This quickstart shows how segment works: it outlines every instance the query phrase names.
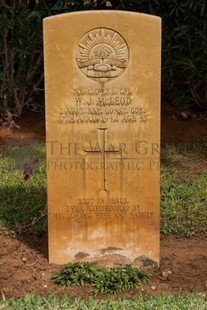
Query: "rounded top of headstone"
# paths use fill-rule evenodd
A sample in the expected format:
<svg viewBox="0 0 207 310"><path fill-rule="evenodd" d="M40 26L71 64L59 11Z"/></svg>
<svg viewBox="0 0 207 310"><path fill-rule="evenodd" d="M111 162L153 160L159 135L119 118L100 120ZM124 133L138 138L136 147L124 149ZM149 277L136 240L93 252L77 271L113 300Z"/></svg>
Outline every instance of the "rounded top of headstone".
<svg viewBox="0 0 207 310"><path fill-rule="evenodd" d="M120 76L124 72L128 65L129 59L129 49L125 40L118 32L112 29L104 28L96 28L89 31L82 36L77 45L76 53L77 57L76 58L78 67L86 77L96 81L102 83L109 81Z"/></svg>

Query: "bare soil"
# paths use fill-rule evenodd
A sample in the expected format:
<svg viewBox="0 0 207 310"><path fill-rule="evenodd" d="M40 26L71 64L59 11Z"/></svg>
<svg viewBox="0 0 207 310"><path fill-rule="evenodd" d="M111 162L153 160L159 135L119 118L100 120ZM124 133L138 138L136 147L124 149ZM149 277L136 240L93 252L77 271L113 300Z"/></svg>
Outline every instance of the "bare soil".
<svg viewBox="0 0 207 310"><path fill-rule="evenodd" d="M77 287L61 288L54 284L51 279L52 274L60 269L60 266L49 263L47 253L47 237L39 238L29 234L15 238L8 236L0 235L0 245L1 249L0 260L0 292L2 289L6 298L19 297L29 293L34 293L43 296L54 294L60 298L66 293L72 298L80 297L85 298L92 296L90 287ZM161 236L161 261L160 270L154 273L151 277L149 282L136 289L127 291L121 294L116 294L114 298L125 296L131 297L137 295L141 291L149 292L151 294L171 293L172 294L184 294L195 291L202 293L207 293L207 240L191 238L192 239L177 238L174 236ZM108 298L109 296L99 294L96 298Z"/></svg>
<svg viewBox="0 0 207 310"><path fill-rule="evenodd" d="M48 263L47 240L47 236L40 238L28 233L15 238L8 234L0 234L0 291L3 291L6 298L10 298L23 296L28 293L35 293L44 296L51 294L61 297L66 293L73 298L79 297L86 298L92 295L91 291L89 287L83 288L76 287L60 288L52 282L51 277L53 273L59 270L60 266ZM131 297L137 295L141 290L153 294L167 293L178 294L185 294L196 290L201 293L207 293L207 239L195 238L179 238L174 235L170 236L165 236L161 235L161 256L160 269L153 274L148 283L141 286L137 289L128 291L114 296L114 298L125 296ZM169 143L200 143L207 142L207 119L199 116L194 117L190 115L186 118L176 112L168 111L164 110L162 118L162 144ZM16 121L20 128L10 130L4 127L0 127L0 146L28 144L35 140L45 141L45 134L44 117L37 113L31 112L24 115L21 119ZM108 296L98 295L97 298L108 298Z"/></svg>

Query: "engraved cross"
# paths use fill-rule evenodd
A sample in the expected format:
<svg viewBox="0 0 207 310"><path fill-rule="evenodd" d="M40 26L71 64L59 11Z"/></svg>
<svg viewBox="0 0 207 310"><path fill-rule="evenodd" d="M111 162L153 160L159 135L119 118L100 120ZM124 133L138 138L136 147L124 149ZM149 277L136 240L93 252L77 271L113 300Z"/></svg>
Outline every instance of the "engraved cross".
<svg viewBox="0 0 207 310"><path fill-rule="evenodd" d="M108 156L106 155L111 154L115 154L113 155L120 154L121 158L122 156L122 149L115 150L114 148L111 150L106 150L106 132L107 128L98 128L101 134L100 148L99 149L91 150L84 149L85 152L90 153L97 154L97 153L101 155L101 158L103 162L103 169L101 169L101 190L99 191L103 191L107 192L106 185L106 161Z"/></svg>

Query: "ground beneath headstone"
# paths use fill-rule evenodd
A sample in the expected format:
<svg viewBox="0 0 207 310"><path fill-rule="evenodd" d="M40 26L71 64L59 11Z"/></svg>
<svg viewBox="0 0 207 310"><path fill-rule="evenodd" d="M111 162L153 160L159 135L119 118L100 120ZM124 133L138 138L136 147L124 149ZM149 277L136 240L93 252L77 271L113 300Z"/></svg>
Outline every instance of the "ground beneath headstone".
<svg viewBox="0 0 207 310"><path fill-rule="evenodd" d="M53 283L51 279L52 274L60 269L60 266L48 263L47 254L47 237L39 238L26 234L13 239L11 236L0 235L0 246L1 250L0 257L0 291L3 291L6 298L11 298L23 296L30 293L46 296L50 294L54 294L60 298L66 293L72 298L87 298L93 295L89 287L71 287L62 289ZM185 294L194 291L202 293L207 293L207 240L198 239L190 238L192 239L177 238L174 236L161 236L161 266L159 271L152 275L149 282L141 286L137 289L126 291L121 294L116 294L114 298L125 296L134 297L141 291L148 292L151 294L169 293L174 294ZM97 298L109 298L109 296L102 295L98 295Z"/></svg>
<svg viewBox="0 0 207 310"><path fill-rule="evenodd" d="M48 263L47 245L47 237L41 238L36 237L28 233L14 238L12 236L0 234L0 291L3 291L6 298L18 297L30 293L35 293L44 296L51 294L61 297L66 293L73 298L79 297L86 298L92 295L90 288L86 288L72 287L64 289L58 287L52 282L51 277L53 273L59 270L60 266L54 265ZM188 239L180 238L174 236L161 236L161 265L160 270L153 275L148 283L135 290L131 290L115 296L115 298L125 296L133 297L141 291L157 294L163 293L184 294L197 290L202 293L207 292L207 239L193 238ZM164 110L162 117L162 144L169 143L198 143L207 142L206 119L203 115L183 114ZM31 144L34 141L45 141L45 136L44 117L37 113L31 112L24 115L21 119L16 121L21 127L19 129L8 130L8 128L0 127L0 146ZM108 296L98 295L97 298L108 298Z"/></svg>

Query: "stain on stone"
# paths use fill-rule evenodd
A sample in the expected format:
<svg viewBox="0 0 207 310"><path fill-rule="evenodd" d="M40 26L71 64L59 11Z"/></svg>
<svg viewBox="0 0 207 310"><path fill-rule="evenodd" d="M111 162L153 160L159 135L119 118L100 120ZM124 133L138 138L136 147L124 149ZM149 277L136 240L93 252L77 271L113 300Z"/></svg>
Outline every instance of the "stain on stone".
<svg viewBox="0 0 207 310"><path fill-rule="evenodd" d="M158 267L158 263L156 261L152 260L147 257L143 255L144 256L140 256L136 258L135 258L134 262L137 266L137 267L145 269L157 268Z"/></svg>
<svg viewBox="0 0 207 310"><path fill-rule="evenodd" d="M77 253L74 257L77 259L82 259L91 255L89 254L81 251Z"/></svg>
<svg viewBox="0 0 207 310"><path fill-rule="evenodd" d="M116 251L118 251L123 250L121 248L113 247L110 247L102 249L99 251L103 254L108 253L106 252L112 253Z"/></svg>

